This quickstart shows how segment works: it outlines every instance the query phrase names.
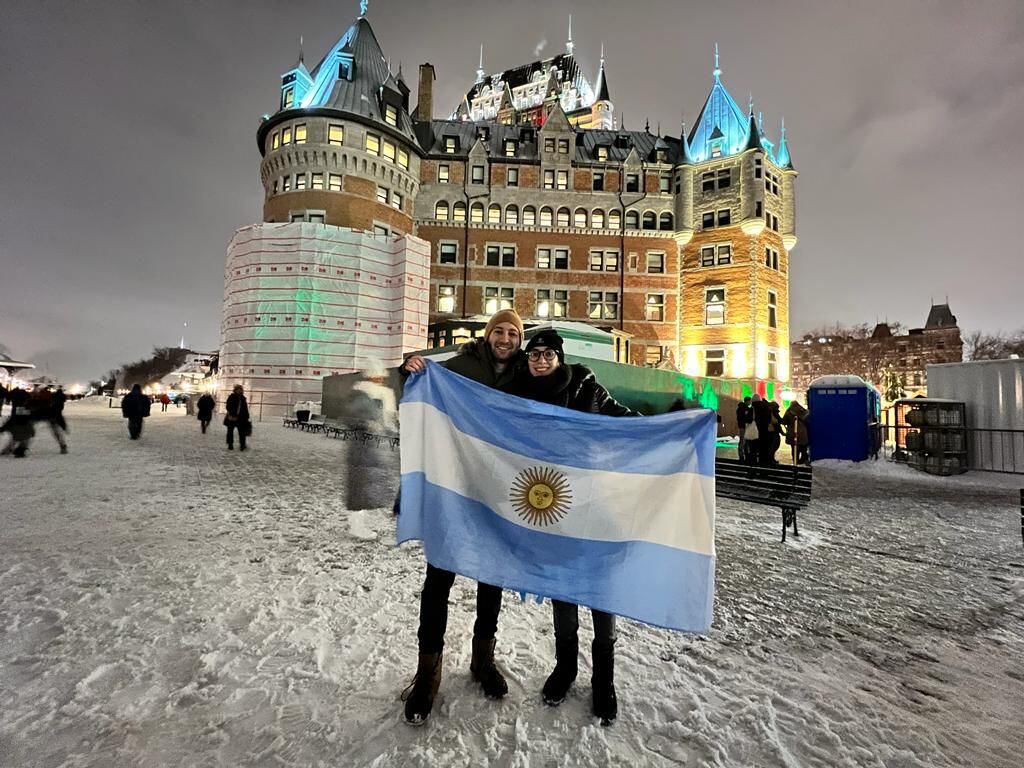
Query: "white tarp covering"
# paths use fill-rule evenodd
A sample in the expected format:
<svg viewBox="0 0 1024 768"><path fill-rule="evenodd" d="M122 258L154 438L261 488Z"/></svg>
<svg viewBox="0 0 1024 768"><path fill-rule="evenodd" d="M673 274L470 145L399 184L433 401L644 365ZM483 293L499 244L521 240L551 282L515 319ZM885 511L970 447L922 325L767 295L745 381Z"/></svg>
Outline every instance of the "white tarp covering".
<svg viewBox="0 0 1024 768"><path fill-rule="evenodd" d="M969 441L972 467L1005 471L1024 472L1024 359L1008 359L932 365L927 366L928 396L966 402L967 424L973 431Z"/></svg>
<svg viewBox="0 0 1024 768"><path fill-rule="evenodd" d="M321 379L326 375L399 364L403 353L425 347L428 313L430 244L413 236L377 236L364 231L307 223L274 224L264 223L237 230L227 250L220 367L222 387L221 402L236 382L244 384L254 418L290 414L296 401L321 399Z"/></svg>

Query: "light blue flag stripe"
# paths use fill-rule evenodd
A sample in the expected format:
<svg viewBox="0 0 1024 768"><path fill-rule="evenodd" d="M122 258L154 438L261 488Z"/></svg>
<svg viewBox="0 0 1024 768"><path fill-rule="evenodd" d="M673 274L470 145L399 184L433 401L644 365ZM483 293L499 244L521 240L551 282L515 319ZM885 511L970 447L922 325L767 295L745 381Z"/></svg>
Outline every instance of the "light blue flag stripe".
<svg viewBox="0 0 1024 768"><path fill-rule="evenodd" d="M711 625L715 557L647 542L604 542L554 535L516 525L495 514L488 507L429 482L422 472L401 475L401 512L398 522L398 543L420 538L430 564L492 585L558 599L675 630L706 632Z"/></svg>
<svg viewBox="0 0 1024 768"><path fill-rule="evenodd" d="M686 471L714 477L716 418L711 410L697 409L634 419L614 419L513 397L442 369L437 369L436 375L417 374L407 382L402 402L425 402L446 413L455 428L464 433L501 446L506 450L547 462L580 468L655 475L667 475Z"/></svg>

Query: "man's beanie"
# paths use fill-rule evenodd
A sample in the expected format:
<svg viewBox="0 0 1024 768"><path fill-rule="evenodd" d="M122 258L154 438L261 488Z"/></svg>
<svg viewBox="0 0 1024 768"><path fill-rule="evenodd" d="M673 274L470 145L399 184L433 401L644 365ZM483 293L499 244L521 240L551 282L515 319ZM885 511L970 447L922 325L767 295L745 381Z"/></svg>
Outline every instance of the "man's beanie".
<svg viewBox="0 0 1024 768"><path fill-rule="evenodd" d="M485 341L498 324L503 323L511 323L518 329L521 339L524 331L522 320L515 310L509 309L504 309L495 313L489 320L485 328L483 337Z"/></svg>
<svg viewBox="0 0 1024 768"><path fill-rule="evenodd" d="M544 347L554 350L560 362L564 362L563 340L555 330L551 329L545 329L536 333L530 340L525 348L527 353L537 347Z"/></svg>

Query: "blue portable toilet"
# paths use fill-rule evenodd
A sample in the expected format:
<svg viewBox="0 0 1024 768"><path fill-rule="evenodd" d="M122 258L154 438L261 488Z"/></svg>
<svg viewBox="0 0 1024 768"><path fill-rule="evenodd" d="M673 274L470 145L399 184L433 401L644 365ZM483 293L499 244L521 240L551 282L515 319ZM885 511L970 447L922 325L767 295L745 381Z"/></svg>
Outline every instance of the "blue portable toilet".
<svg viewBox="0 0 1024 768"><path fill-rule="evenodd" d="M832 375L816 378L808 388L808 399L811 460L830 459L862 461L876 454L878 449L878 428L881 405L880 393L860 377L853 375Z"/></svg>

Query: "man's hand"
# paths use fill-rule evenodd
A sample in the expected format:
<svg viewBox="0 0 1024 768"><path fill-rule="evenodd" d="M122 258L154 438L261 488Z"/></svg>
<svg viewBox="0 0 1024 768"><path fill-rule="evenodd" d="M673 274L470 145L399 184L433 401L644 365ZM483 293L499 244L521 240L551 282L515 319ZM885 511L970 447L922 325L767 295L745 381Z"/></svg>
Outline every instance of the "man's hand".
<svg viewBox="0 0 1024 768"><path fill-rule="evenodd" d="M412 355L404 361L404 369L410 373L420 373L425 371L427 363L425 358L419 355Z"/></svg>

